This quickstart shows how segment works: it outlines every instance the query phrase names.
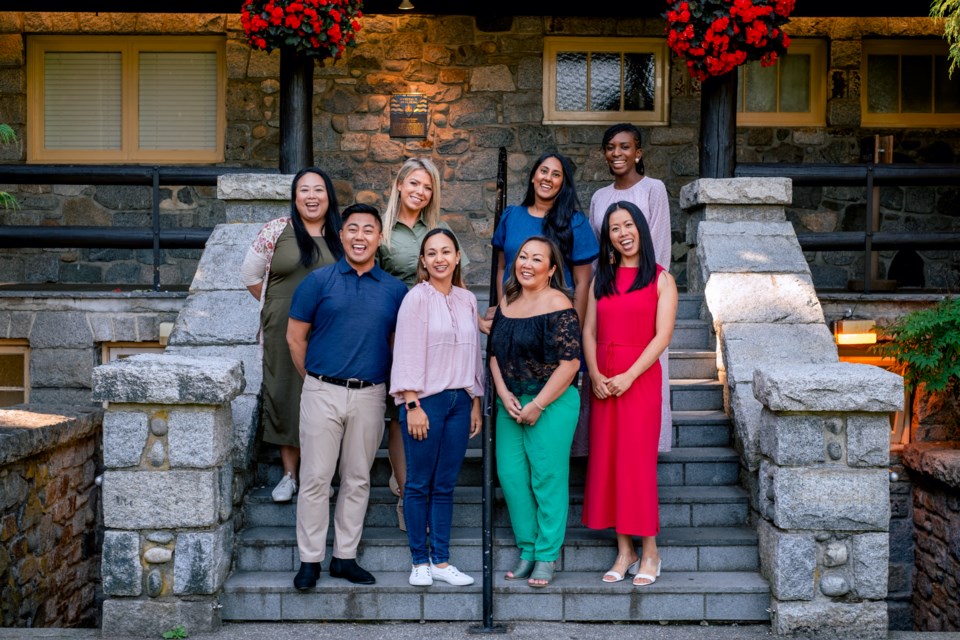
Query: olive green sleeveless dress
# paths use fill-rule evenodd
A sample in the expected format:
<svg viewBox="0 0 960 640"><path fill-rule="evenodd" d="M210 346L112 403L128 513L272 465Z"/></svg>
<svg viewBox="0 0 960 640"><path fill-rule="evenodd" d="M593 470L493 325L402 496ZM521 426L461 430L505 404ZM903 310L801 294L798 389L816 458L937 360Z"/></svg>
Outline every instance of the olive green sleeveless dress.
<svg viewBox="0 0 960 640"><path fill-rule="evenodd" d="M300 261L300 255L292 225L288 224L277 239L270 267L265 300L261 314L263 333L263 375L261 391L262 407L263 441L271 444L299 447L299 409L302 380L293 364L286 339L287 324L292 296L303 278L315 269L331 264L336 261L322 237L313 238L319 250L319 261L311 267L304 267Z"/></svg>

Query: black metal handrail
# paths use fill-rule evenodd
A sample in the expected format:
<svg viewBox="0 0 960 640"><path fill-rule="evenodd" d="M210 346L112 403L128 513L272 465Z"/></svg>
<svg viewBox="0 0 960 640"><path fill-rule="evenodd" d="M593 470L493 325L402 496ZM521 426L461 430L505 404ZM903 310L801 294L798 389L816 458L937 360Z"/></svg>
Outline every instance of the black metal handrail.
<svg viewBox="0 0 960 640"><path fill-rule="evenodd" d="M951 250L960 248L960 232L919 233L915 232L883 232L873 230L871 213L874 206L874 186L919 186L960 185L960 164L841 164L787 164L750 163L736 165L734 177L789 177L795 186L863 186L866 190L865 232L844 232L796 234L803 251L837 251L864 250L863 293L871 293L872 267L870 256L874 251L910 248L918 250Z"/></svg>
<svg viewBox="0 0 960 640"><path fill-rule="evenodd" d="M207 228L184 228L160 229L160 186L216 186L219 176L231 173L278 173L277 169L253 167L107 165L43 165L1 164L0 169L0 184L48 184L144 186L151 186L152 204L151 229L96 226L0 226L0 248L150 248L153 252L153 289L160 291L160 249L203 248L213 229Z"/></svg>

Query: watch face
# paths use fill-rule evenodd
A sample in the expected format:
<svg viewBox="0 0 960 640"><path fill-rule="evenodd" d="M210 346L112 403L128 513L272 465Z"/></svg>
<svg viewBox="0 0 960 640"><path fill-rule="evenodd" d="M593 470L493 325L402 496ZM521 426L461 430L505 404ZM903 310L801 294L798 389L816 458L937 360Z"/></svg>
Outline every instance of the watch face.
<svg viewBox="0 0 960 640"><path fill-rule="evenodd" d="M418 406L416 402L417 401L411 401L406 404L408 410L412 410L416 408Z"/></svg>

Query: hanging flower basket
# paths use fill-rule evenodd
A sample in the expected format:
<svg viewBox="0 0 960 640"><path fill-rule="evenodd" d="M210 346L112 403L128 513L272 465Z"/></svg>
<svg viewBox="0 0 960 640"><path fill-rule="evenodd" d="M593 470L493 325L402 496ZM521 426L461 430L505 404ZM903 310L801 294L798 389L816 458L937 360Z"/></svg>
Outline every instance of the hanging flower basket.
<svg viewBox="0 0 960 640"><path fill-rule="evenodd" d="M298 53L323 60L327 58L340 59L347 46L355 46L355 34L360 30L361 0L246 0L241 11L241 21L247 40L251 47L269 52L286 46Z"/></svg>
<svg viewBox="0 0 960 640"><path fill-rule="evenodd" d="M668 0L668 8L663 15L667 22L667 43L674 53L685 60L691 76L702 81L731 72L738 66L749 61L759 61L764 67L776 63L777 57L786 53L791 40L783 30L794 7L795 0Z"/></svg>

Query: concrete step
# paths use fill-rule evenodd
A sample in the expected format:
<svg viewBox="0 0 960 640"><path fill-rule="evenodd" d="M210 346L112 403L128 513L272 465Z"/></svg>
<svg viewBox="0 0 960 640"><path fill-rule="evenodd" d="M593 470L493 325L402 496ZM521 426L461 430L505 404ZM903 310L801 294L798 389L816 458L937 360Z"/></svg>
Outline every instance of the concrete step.
<svg viewBox="0 0 960 640"><path fill-rule="evenodd" d="M652 585L634 588L629 581L609 584L601 582L598 572L559 571L550 587L533 590L523 581L506 581L499 570L494 576L493 595L494 618L499 621L540 620L571 621L769 621L769 584L757 572L666 572ZM440 582L428 587L411 587L408 583L409 570L378 572L376 585L362 586L323 575L314 590L301 593L292 588L292 572L238 572L228 579L221 601L223 620L367 620L380 622L398 620L482 620L482 587L479 572L474 572L475 584L468 587L453 587Z"/></svg>
<svg viewBox="0 0 960 640"><path fill-rule="evenodd" d="M671 349L669 353L669 373L671 380L694 379L714 379L718 378L717 365L717 355L715 351L709 350L683 349Z"/></svg>
<svg viewBox="0 0 960 640"><path fill-rule="evenodd" d="M748 496L741 487L723 486L666 486L659 489L661 527L710 526L736 526L746 523L748 515ZM277 503L272 501L269 487L260 487L250 492L244 500L244 522L246 527L275 526L295 526L297 494L291 502ZM387 487L373 487L371 491L365 519L365 527L392 527L397 525L397 499ZM478 526L481 521L481 486L462 486L455 489L454 497L453 527ZM567 521L568 529L581 527L583 496L582 485L570 489L570 503ZM510 521L501 490L496 488L494 526L509 527ZM335 498L331 503L331 517L335 504Z"/></svg>
<svg viewBox="0 0 960 640"><path fill-rule="evenodd" d="M697 410L695 411L673 411L673 433L672 444L673 448L730 446L732 439L730 418L721 410Z"/></svg>
<svg viewBox="0 0 960 640"><path fill-rule="evenodd" d="M705 378L703 379L671 379L670 383L671 397L671 408L675 411L722 411L724 406L723 399L724 384L715 378Z"/></svg>
<svg viewBox="0 0 960 640"><path fill-rule="evenodd" d="M677 319L701 319L701 313L703 306L704 299L702 294L697 294L685 292L679 292L678 297Z"/></svg>
<svg viewBox="0 0 960 640"><path fill-rule="evenodd" d="M670 344L670 349L685 349L714 350L716 345L716 339L709 322L696 319L678 319L675 323L674 330Z"/></svg>
<svg viewBox="0 0 960 640"><path fill-rule="evenodd" d="M759 568L756 533L751 527L739 526L663 527L656 540L663 560L663 572L692 571L712 572L723 571L753 571ZM235 544L237 549L235 570L240 571L295 571L299 566L295 527L290 526L245 527L237 536ZM580 527L568 529L557 565L562 570L595 572L601 574L610 567L616 556L615 533L611 530L598 531ZM365 527L358 553L358 562L371 572L404 570L409 564L409 549L406 534L393 525L386 527ZM451 561L465 572L478 572L482 570L481 529L475 526L452 528L450 544ZM496 571L505 571L512 567L518 557L511 527L496 527L494 533L493 562ZM332 525L328 535L328 543L333 544ZM323 564L325 571L329 562L329 557Z"/></svg>
<svg viewBox="0 0 960 640"><path fill-rule="evenodd" d="M678 438L686 441L690 446L680 446L659 455L657 471L659 486L702 485L736 485L739 480L739 459L737 454L729 445L729 421L721 423L720 413L713 411L700 411L703 415L717 416L716 424L691 424L673 427L679 432ZM458 479L458 486L480 486L482 478L482 448L472 447L467 449ZM392 472L387 451L383 448L378 451L371 470L371 487L387 487ZM283 470L275 463L266 464L262 462L258 472L264 486L273 487L280 479ZM570 486L582 485L585 477L586 457L571 457ZM333 482L335 486L339 483L335 475Z"/></svg>

